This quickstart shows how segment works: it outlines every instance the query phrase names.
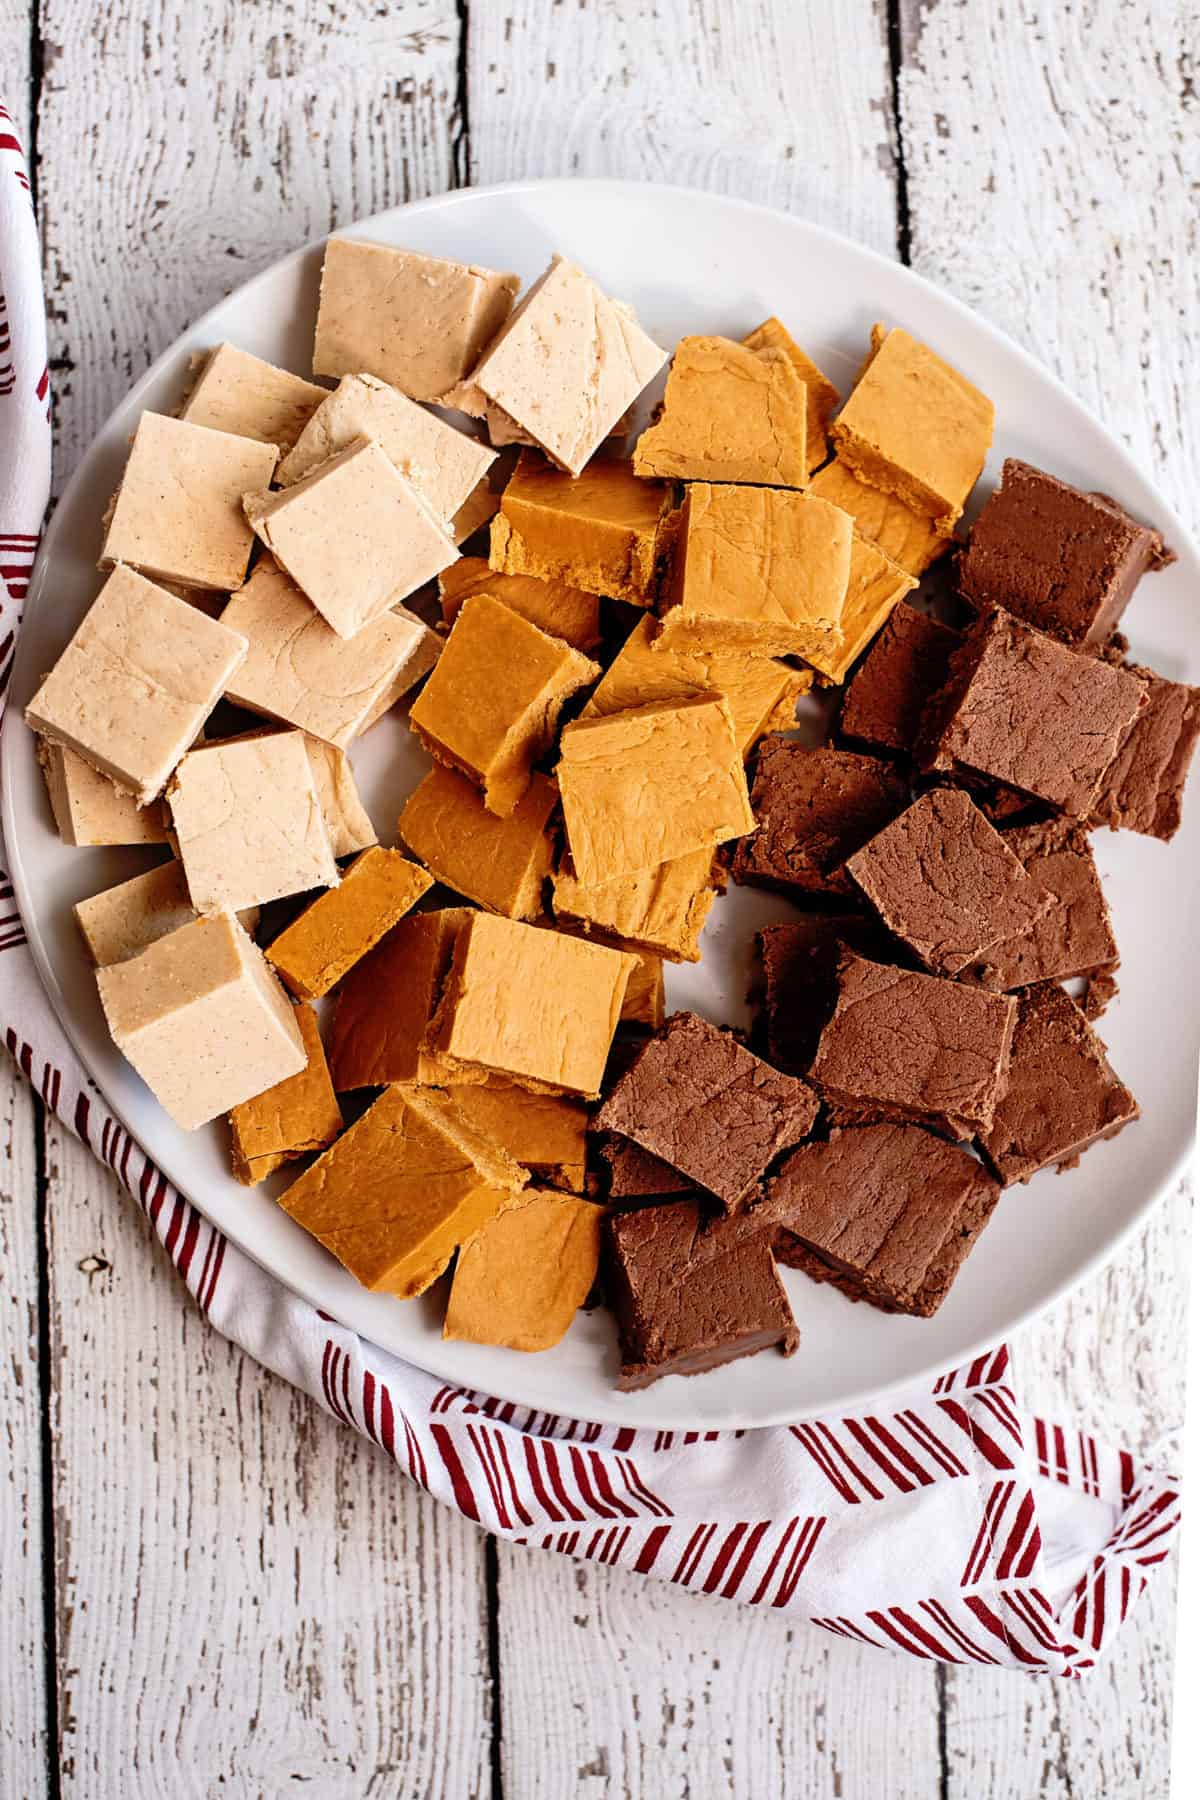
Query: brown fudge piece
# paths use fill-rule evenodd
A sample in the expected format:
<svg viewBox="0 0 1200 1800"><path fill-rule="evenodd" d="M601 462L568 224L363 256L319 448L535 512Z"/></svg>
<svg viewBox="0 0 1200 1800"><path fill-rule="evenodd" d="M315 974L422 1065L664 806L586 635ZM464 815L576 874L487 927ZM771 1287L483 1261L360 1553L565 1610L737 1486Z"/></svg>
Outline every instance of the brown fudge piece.
<svg viewBox="0 0 1200 1800"><path fill-rule="evenodd" d="M1074 817L1088 817L1109 764L1144 703L1144 684L1135 676L1091 656L1072 651L998 608L977 620L952 658L948 682L925 711L917 757L926 770L975 772L1021 790Z"/></svg>
<svg viewBox="0 0 1200 1800"><path fill-rule="evenodd" d="M629 1140L616 1134L609 1134L597 1147L597 1154L605 1170L605 1182L608 1199L615 1200L654 1198L693 1191L693 1184L670 1165Z"/></svg>
<svg viewBox="0 0 1200 1800"><path fill-rule="evenodd" d="M1079 1007L1053 982L1032 987L1020 995L1008 1084L995 1108L993 1122L979 1137L985 1155L1004 1185L1026 1181L1041 1168L1074 1160L1095 1141L1113 1136L1139 1115L1138 1103L1109 1067L1102 1044Z"/></svg>
<svg viewBox="0 0 1200 1800"><path fill-rule="evenodd" d="M872 960L885 961L894 946L877 919L857 915L813 912L793 921L765 927L756 938L764 977L762 999L768 1060L788 1073L805 1075L815 1054L821 1034L837 1002L839 953L847 947Z"/></svg>
<svg viewBox="0 0 1200 1800"><path fill-rule="evenodd" d="M788 355L775 348L752 349L716 335L681 338L673 356L660 413L639 438L633 451L633 469L638 476L694 481L753 483L779 487L804 487L810 468L806 451L807 398L804 385Z"/></svg>
<svg viewBox="0 0 1200 1800"><path fill-rule="evenodd" d="M913 749L925 705L947 680L950 658L961 641L960 633L902 603L896 606L847 687L839 727L845 736L884 751L908 754Z"/></svg>
<svg viewBox="0 0 1200 1800"><path fill-rule="evenodd" d="M945 1135L964 1139L989 1129L1006 1080L1016 1009L1014 1000L953 981L872 962L845 950L840 964L837 1006L823 1032L809 1076L843 1118L873 1122L884 1119L928 1124Z"/></svg>
<svg viewBox="0 0 1200 1800"><path fill-rule="evenodd" d="M398 922L432 886L432 879L422 868L406 859L399 851L376 846L363 851L346 872L338 886L319 896L273 942L266 954L288 988L301 999L314 1000L326 995Z"/></svg>
<svg viewBox="0 0 1200 1800"><path fill-rule="evenodd" d="M525 794L505 819L487 810L477 789L459 773L443 765L436 765L408 798L399 820L399 835L438 881L488 910L516 919L534 919L541 914L545 884L553 869L555 854L554 820L558 803L558 789L551 779L534 771Z"/></svg>
<svg viewBox="0 0 1200 1800"><path fill-rule="evenodd" d="M1075 649L1100 650L1114 632L1137 583L1162 548L1158 532L1139 524L1107 498L1082 491L1018 459L1008 458L1003 466L1001 483L981 511L958 563L959 589L976 610L999 606Z"/></svg>
<svg viewBox="0 0 1200 1800"><path fill-rule="evenodd" d="M392 1083L438 1083L448 1078L440 1062L423 1045L450 964L456 935L473 912L468 908L446 908L407 916L347 975L339 988L330 1036L330 1061L335 1087L339 1092Z"/></svg>
<svg viewBox="0 0 1200 1800"><path fill-rule="evenodd" d="M732 1210L743 1203L778 1152L807 1135L816 1117L817 1101L807 1084L777 1071L744 1049L731 1034L689 1012L675 1013L618 1080L594 1117L594 1128L616 1132L673 1166Z"/></svg>
<svg viewBox="0 0 1200 1800"><path fill-rule="evenodd" d="M1131 724L1102 779L1089 823L1106 825L1113 829L1130 829L1165 840L1172 839L1181 821L1183 792L1200 729L1200 688L1174 683L1141 665L1125 664L1127 671L1145 682L1147 705Z"/></svg>
<svg viewBox="0 0 1200 1800"><path fill-rule="evenodd" d="M1083 999L1083 1009L1088 1020L1093 1022L1104 1014L1108 1007L1119 994L1119 983L1113 968L1103 969L1088 978Z"/></svg>
<svg viewBox="0 0 1200 1800"><path fill-rule="evenodd" d="M741 1219L722 1219L705 1226L698 1201L689 1199L612 1215L606 1223L606 1286L617 1322L621 1351L620 1388L627 1391L642 1388L667 1374L699 1374L770 1346L792 1355L800 1338L774 1264L769 1230L748 1231Z"/></svg>
<svg viewBox="0 0 1200 1800"><path fill-rule="evenodd" d="M839 391L795 341L777 317L772 314L742 340L745 347L754 351L779 350L787 357L804 387L806 410L806 461L810 472L818 468L828 455L827 434L830 420L840 401Z"/></svg>
<svg viewBox="0 0 1200 1800"><path fill-rule="evenodd" d="M810 749L784 738L767 738L760 751L750 802L759 830L738 844L731 869L735 882L804 895L849 895L854 891L843 867L845 860L901 812L910 797L907 783L892 769L875 758L828 748Z"/></svg>
<svg viewBox="0 0 1200 1800"><path fill-rule="evenodd" d="M1088 839L1079 827L1062 821L1017 828L1005 834L1004 841L1020 859L1033 883L1051 903L1029 930L995 943L962 974L998 991L1027 986L1040 981L1058 981L1115 967L1119 954Z"/></svg>
<svg viewBox="0 0 1200 1800"><path fill-rule="evenodd" d="M229 1115L232 1145L232 1167L235 1178L244 1185L254 1185L285 1164L328 1147L343 1129L342 1115L334 1093L314 1010L301 1004L294 1011L308 1060L305 1069L233 1108Z"/></svg>
<svg viewBox="0 0 1200 1800"><path fill-rule="evenodd" d="M930 1316L941 1302L996 1205L1001 1188L973 1156L916 1126L883 1123L858 1129L834 1130L827 1142L802 1145L787 1156L769 1184L765 1203L779 1224L776 1253L781 1261L836 1284L845 1293L888 1311Z"/></svg>

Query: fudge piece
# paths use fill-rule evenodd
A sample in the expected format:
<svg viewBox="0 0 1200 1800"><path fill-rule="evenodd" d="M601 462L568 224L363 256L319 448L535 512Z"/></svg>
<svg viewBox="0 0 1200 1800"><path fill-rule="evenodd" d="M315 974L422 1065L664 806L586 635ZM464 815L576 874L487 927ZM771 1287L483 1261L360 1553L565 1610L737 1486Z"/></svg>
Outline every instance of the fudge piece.
<svg viewBox="0 0 1200 1800"><path fill-rule="evenodd" d="M797 699L811 687L812 675L771 658L746 656L737 651L687 651L662 646L656 621L647 616L639 620L589 698L580 716L584 718L625 711L656 702L714 694L723 696L729 707L736 741L744 757L767 729L786 729L793 722Z"/></svg>
<svg viewBox="0 0 1200 1800"><path fill-rule="evenodd" d="M361 802L350 761L345 751L305 733L305 745L317 795L335 859L354 854L377 843L377 834Z"/></svg>
<svg viewBox="0 0 1200 1800"><path fill-rule="evenodd" d="M75 904L72 912L93 963L102 967L127 960L197 917L192 907L181 863L173 859ZM258 923L258 908L249 908L237 915L245 930L252 934Z"/></svg>
<svg viewBox="0 0 1200 1800"><path fill-rule="evenodd" d="M334 1255L364 1287L408 1299L424 1291L442 1274L456 1248L470 1239L526 1182L526 1172L463 1117L446 1093L392 1085L279 1199L280 1206Z"/></svg>
<svg viewBox="0 0 1200 1800"><path fill-rule="evenodd" d="M585 887L597 886L716 845L754 829L741 758L727 705L718 697L657 704L599 718L576 720L563 731L557 772L574 872Z"/></svg>
<svg viewBox="0 0 1200 1800"><path fill-rule="evenodd" d="M977 610L999 606L1075 649L1101 650L1115 631L1139 578L1162 551L1159 533L1137 523L1116 504L1099 495L1085 493L1016 458L1004 461L1001 482L980 512L957 566L960 594Z"/></svg>
<svg viewBox="0 0 1200 1800"><path fill-rule="evenodd" d="M488 914L470 914L457 936L450 968L426 1046L456 1072L497 1074L544 1091L565 1092L594 1098L598 1093L635 958L625 953Z"/></svg>
<svg viewBox="0 0 1200 1800"><path fill-rule="evenodd" d="M846 870L892 934L911 949L918 960L935 974L955 975L993 944L1026 931L1050 908L1050 897L1033 883L1020 859L963 790L936 788L925 794L846 861Z"/></svg>
<svg viewBox="0 0 1200 1800"><path fill-rule="evenodd" d="M806 461L810 473L819 468L828 455L827 434L830 420L839 403L840 393L814 362L796 343L777 317L771 316L743 338L742 343L748 349L759 352L771 350L780 351L787 357L805 389L806 419Z"/></svg>
<svg viewBox="0 0 1200 1800"><path fill-rule="evenodd" d="M1123 667L1144 683L1147 703L1128 728L1101 781L1088 823L1106 825L1113 829L1131 829L1169 842L1180 826L1184 788L1200 728L1200 689L1169 681L1147 667L1127 663Z"/></svg>
<svg viewBox="0 0 1200 1800"><path fill-rule="evenodd" d="M980 1135L981 1149L1003 1184L1023 1183L1044 1166L1069 1164L1094 1142L1113 1136L1139 1115L1138 1103L1109 1067L1103 1046L1079 1007L1053 982L1030 987L1019 996L1008 1083L995 1108L993 1121Z"/></svg>
<svg viewBox="0 0 1200 1800"><path fill-rule="evenodd" d="M560 473L534 453L523 451L502 497L500 511L492 522L489 559L493 569L503 574L531 576L648 607L655 602L657 535L671 504L667 485L638 479L627 462L605 457L596 459L575 480Z"/></svg>
<svg viewBox="0 0 1200 1800"><path fill-rule="evenodd" d="M852 517L857 532L877 545L891 560L918 579L929 566L952 548L952 540L940 533L927 515L913 511L904 501L860 480L837 456L812 478L809 493L841 508Z"/></svg>
<svg viewBox="0 0 1200 1800"><path fill-rule="evenodd" d="M315 1013L309 1006L297 1006L294 1012L308 1059L303 1070L230 1110L232 1172L240 1183L253 1187L283 1165L328 1147L339 1136L344 1122L331 1082Z"/></svg>
<svg viewBox="0 0 1200 1800"><path fill-rule="evenodd" d="M75 847L159 843L167 841L166 817L161 802L155 801L144 807L73 751L39 736L37 754L45 779L55 826L64 842Z"/></svg>
<svg viewBox="0 0 1200 1800"><path fill-rule="evenodd" d="M926 709L917 746L918 762L927 770L976 773L1023 791L1074 817L1086 818L1096 800L1105 772L1145 701L1142 680L1097 658L1072 651L1001 610L980 616L953 656L947 683Z"/></svg>
<svg viewBox="0 0 1200 1800"><path fill-rule="evenodd" d="M557 465L572 475L579 474L631 405L668 360L668 354L641 329L631 308L608 298L580 268L557 255L524 297L470 375L469 386L513 421L519 436L536 442ZM468 395L450 395L446 403L480 410Z"/></svg>
<svg viewBox="0 0 1200 1800"><path fill-rule="evenodd" d="M635 951L635 966L630 974L622 1007L620 1023L627 1026L643 1026L652 1031L659 1029L665 1021L665 982L662 957L646 951Z"/></svg>
<svg viewBox="0 0 1200 1800"><path fill-rule="evenodd" d="M433 756L461 772L482 791L485 807L502 818L511 815L529 786L533 765L551 748L562 706L572 694L596 679L600 667L558 638L552 638L488 593L478 593L465 600L436 668L410 711L410 726Z"/></svg>
<svg viewBox="0 0 1200 1800"><path fill-rule="evenodd" d="M540 1185L582 1194L585 1172L588 1110L583 1102L558 1095L535 1093L513 1084L489 1081L485 1084L453 1085L447 1090L461 1114L484 1135L530 1172Z"/></svg>
<svg viewBox="0 0 1200 1800"><path fill-rule="evenodd" d="M96 970L99 994L112 1039L178 1127L190 1131L303 1069L306 1053L292 1007L257 947L231 914L190 921L130 959Z"/></svg>
<svg viewBox="0 0 1200 1800"><path fill-rule="evenodd" d="M843 735L887 752L908 753L913 750L925 706L947 680L950 659L961 640L961 634L904 604L896 606L847 687L839 725Z"/></svg>
<svg viewBox="0 0 1200 1800"><path fill-rule="evenodd" d="M692 1192L693 1183L661 1159L652 1155L636 1144L615 1134L609 1134L598 1146L598 1155L604 1167L607 1197L611 1200L624 1199L655 1199L670 1195Z"/></svg>
<svg viewBox="0 0 1200 1800"><path fill-rule="evenodd" d="M681 338L675 350L659 415L638 439L633 452L634 471L641 476L692 481L754 483L789 488L806 486L809 468L806 446L807 400L804 385L787 354L777 349L752 350L720 336L698 336Z"/></svg>
<svg viewBox="0 0 1200 1800"><path fill-rule="evenodd" d="M917 579L893 561L876 545L855 531L852 542L849 577L840 622L840 636L813 647L808 653L809 662L830 683L841 684L857 659L878 634L903 597L917 586Z"/></svg>
<svg viewBox="0 0 1200 1800"><path fill-rule="evenodd" d="M202 914L231 910L338 883L338 872L302 732L217 741L187 754L179 766L168 793L173 823L193 905Z"/></svg>
<svg viewBox="0 0 1200 1800"><path fill-rule="evenodd" d="M766 1203L780 1225L774 1253L783 1262L833 1284L854 1300L865 1300L883 1310L929 1317L937 1310L995 1208L1001 1189L974 1157L917 1127L891 1123L831 1132L828 1142L802 1145L788 1155L768 1185Z"/></svg>
<svg viewBox="0 0 1200 1800"><path fill-rule="evenodd" d="M845 950L840 957L836 1008L823 1031L809 1075L842 1120L872 1123L881 1120L924 1123L948 1137L964 1139L989 1130L1007 1079L1016 1008L1015 1000L944 978L878 964Z"/></svg>
<svg viewBox="0 0 1200 1800"><path fill-rule="evenodd" d="M444 525L431 510L419 490L404 478L376 443L362 438L287 489L246 494L245 515L265 546L341 638L351 638L453 562L457 553Z"/></svg>
<svg viewBox="0 0 1200 1800"><path fill-rule="evenodd" d="M873 960L886 961L896 947L877 919L856 915L812 912L792 921L766 927L756 935L763 974L762 1010L767 1054L772 1063L791 1074L807 1074L821 1036L837 1002L839 958L844 947Z"/></svg>
<svg viewBox="0 0 1200 1800"><path fill-rule="evenodd" d="M1119 994L1119 985L1114 966L1100 970L1088 976L1082 998L1082 1006L1086 1017L1091 1023L1100 1018Z"/></svg>
<svg viewBox="0 0 1200 1800"><path fill-rule="evenodd" d="M1088 839L1080 828L1062 820L1012 829L1004 834L1004 842L1020 859L1033 885L1050 903L1030 929L992 944L983 956L961 973L998 992L1045 981L1060 981L1084 974L1099 980L1101 972L1115 969L1119 958L1108 907L1103 894Z"/></svg>
<svg viewBox="0 0 1200 1800"><path fill-rule="evenodd" d="M244 636L211 619L126 567L113 572L25 711L26 721L44 737L73 751L145 805L161 794L174 768L194 740L248 646Z"/></svg>
<svg viewBox="0 0 1200 1800"><path fill-rule="evenodd" d="M993 436L994 404L955 369L902 328L877 325L872 328L870 354L852 392L831 429L831 437L842 462L865 483L897 496L915 512L930 517L939 533L949 536L983 467Z"/></svg>
<svg viewBox="0 0 1200 1800"><path fill-rule="evenodd" d="M226 695L236 704L297 727L343 749L367 727L380 704L389 705L426 673L440 652L439 640L421 621L404 612L386 611L347 640L331 627L289 577L269 556L262 556L245 585L228 599L221 622L249 640L248 654L226 684Z"/></svg>
<svg viewBox="0 0 1200 1800"><path fill-rule="evenodd" d="M326 389L275 366L226 342L201 359L200 373L179 413L188 422L274 446L281 454L291 449L316 409L329 397Z"/></svg>
<svg viewBox="0 0 1200 1800"><path fill-rule="evenodd" d="M465 600L474 593L487 592L548 634L561 639L585 654L595 651L602 639L599 597L561 581L530 576L498 573L483 558L462 557L438 577L443 622L451 628Z"/></svg>
<svg viewBox="0 0 1200 1800"><path fill-rule="evenodd" d="M532 919L541 915L544 887L553 870L555 851L554 821L558 804L558 790L552 779L535 772L523 797L505 819L487 810L476 788L452 769L437 764L410 795L401 814L398 827L401 838L438 881L487 910L515 919Z"/></svg>
<svg viewBox="0 0 1200 1800"><path fill-rule="evenodd" d="M366 240L334 236L326 243L313 356L313 374L332 376L354 375L364 370L415 400L437 401L470 370L508 318L520 284L516 274L498 272Z"/></svg>
<svg viewBox="0 0 1200 1800"><path fill-rule="evenodd" d="M432 885L432 877L397 851L376 846L359 854L338 885L311 903L272 943L266 955L291 992L303 1000L323 998L381 939Z"/></svg>
<svg viewBox="0 0 1200 1800"><path fill-rule="evenodd" d="M447 908L407 916L349 972L338 988L330 1036L330 1065L338 1092L393 1083L438 1084L448 1079L444 1065L423 1046L452 958L455 938L472 911L467 908Z"/></svg>
<svg viewBox="0 0 1200 1800"><path fill-rule="evenodd" d="M817 1098L804 1082L775 1070L741 1046L732 1034L689 1012L679 1012L651 1039L608 1094L593 1121L595 1129L618 1133L690 1178L732 1211L752 1197L756 1184L779 1151L809 1134L817 1114Z"/></svg>
<svg viewBox="0 0 1200 1800"><path fill-rule="evenodd" d="M713 879L713 858L707 848L617 880L588 886L567 870L560 870L554 881L554 914L627 946L654 952L672 962L700 960L699 939L716 894Z"/></svg>
<svg viewBox="0 0 1200 1800"><path fill-rule="evenodd" d="M800 1338L772 1256L769 1230L748 1231L741 1219L724 1218L705 1224L698 1201L691 1198L611 1215L606 1222L604 1254L606 1286L617 1322L621 1360L619 1387L626 1392L645 1387L664 1375L696 1375L771 1346L792 1355Z"/></svg>
<svg viewBox="0 0 1200 1800"><path fill-rule="evenodd" d="M526 1190L514 1201L492 1217L459 1252L444 1321L443 1337L533 1353L549 1349L559 1342L592 1289L598 1270L603 1209L571 1195L535 1188Z"/></svg>
<svg viewBox="0 0 1200 1800"><path fill-rule="evenodd" d="M501 481L490 474L475 485L449 522L450 534L455 545L460 547L490 522L499 509L502 487Z"/></svg>
<svg viewBox="0 0 1200 1800"><path fill-rule="evenodd" d="M759 830L737 846L732 865L733 881L803 896L851 896L854 890L843 866L849 856L902 812L909 799L908 785L897 772L877 759L831 748L810 749L783 737L766 738L760 750L751 799Z"/></svg>
<svg viewBox="0 0 1200 1800"><path fill-rule="evenodd" d="M485 478L496 453L447 423L372 374L345 375L332 394L320 389L321 401L290 453L281 462L276 478L279 485L287 488L314 472L321 464L362 438L373 439L397 469L420 492L432 514L443 523L451 520Z"/></svg>
<svg viewBox="0 0 1200 1800"><path fill-rule="evenodd" d="M254 536L242 512L242 496L248 491L267 487L279 454L272 445L151 412L142 413L124 473L107 522L100 563L103 570L122 563L187 588L231 590L244 581Z"/></svg>

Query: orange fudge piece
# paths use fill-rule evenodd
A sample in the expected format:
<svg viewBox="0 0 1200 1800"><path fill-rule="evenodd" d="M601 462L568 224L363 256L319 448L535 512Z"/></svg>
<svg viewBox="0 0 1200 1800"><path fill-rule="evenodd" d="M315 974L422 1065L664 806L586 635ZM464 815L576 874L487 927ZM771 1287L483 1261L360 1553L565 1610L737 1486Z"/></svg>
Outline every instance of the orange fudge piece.
<svg viewBox="0 0 1200 1800"><path fill-rule="evenodd" d="M810 357L796 343L777 317L771 316L742 340L746 347L754 351L777 350L786 355L806 391L806 435L808 467L810 471L818 468L828 455L827 437L830 420L839 402L839 392Z"/></svg>
<svg viewBox="0 0 1200 1800"><path fill-rule="evenodd" d="M491 1218L459 1254L445 1318L443 1337L531 1352L550 1349L561 1340L594 1284L598 1269L603 1208L588 1201L553 1191L529 1189Z"/></svg>
<svg viewBox="0 0 1200 1800"><path fill-rule="evenodd" d="M352 968L339 986L330 1036L330 1062L335 1087L339 1092L397 1082L435 1084L446 1079L442 1064L422 1047L448 971L457 932L472 913L470 908L446 908L406 916L371 952Z"/></svg>
<svg viewBox="0 0 1200 1800"><path fill-rule="evenodd" d="M312 1000L324 996L412 907L432 885L432 877L397 851L374 846L359 854L338 886L321 895L273 942L266 954L289 989L300 998Z"/></svg>
<svg viewBox="0 0 1200 1800"><path fill-rule="evenodd" d="M294 1011L308 1060L304 1069L234 1108L229 1115L232 1143L232 1165L235 1178L245 1185L254 1185L285 1164L328 1147L342 1131L342 1116L333 1089L315 1014L311 1007L300 1005Z"/></svg>
<svg viewBox="0 0 1200 1800"><path fill-rule="evenodd" d="M585 654L594 650L601 642L600 605L598 596L558 580L496 572L484 558L463 557L438 576L443 622L452 627L465 599L474 593L487 592L551 636L558 637Z"/></svg>
<svg viewBox="0 0 1200 1800"><path fill-rule="evenodd" d="M668 485L639 479L628 462L606 457L595 458L576 479L554 469L535 452L523 451L502 498L500 511L492 521L489 560L496 571L566 583L590 593L622 599L647 608L655 599L658 532L671 506Z"/></svg>
<svg viewBox="0 0 1200 1800"><path fill-rule="evenodd" d="M633 875L588 887L566 869L557 874L554 886L555 916L577 922L626 948L651 951L670 961L699 961L699 938L716 895L711 851L703 849Z"/></svg>
<svg viewBox="0 0 1200 1800"><path fill-rule="evenodd" d="M894 562L918 579L931 564L951 549L952 540L938 532L929 516L914 512L903 500L863 482L837 456L814 476L808 492L840 508L852 517L857 531L873 542Z"/></svg>
<svg viewBox="0 0 1200 1800"><path fill-rule="evenodd" d="M638 438L633 457L634 472L640 476L713 482L761 483L779 487L805 486L809 467L806 449L807 398L803 383L787 354L775 349L753 350L720 336L682 338L675 353L659 418Z"/></svg>
<svg viewBox="0 0 1200 1800"><path fill-rule="evenodd" d="M553 869L555 849L553 823L558 807L558 789L552 779L535 772L525 793L509 817L502 819L487 810L476 788L453 769L437 764L408 798L399 821L399 835L439 882L488 910L516 919L533 919L541 913L544 886Z"/></svg>
<svg viewBox="0 0 1200 1800"><path fill-rule="evenodd" d="M586 1161L586 1133L589 1110L584 1102L559 1095L538 1093L508 1082L493 1079L485 1084L453 1085L447 1089L460 1111L478 1130L529 1171L543 1185L582 1193Z"/></svg>
<svg viewBox="0 0 1200 1800"><path fill-rule="evenodd" d="M893 609L906 593L917 587L917 579L893 562L873 543L856 532L852 543L850 572L842 616L840 640L835 647L831 645L810 652L811 663L827 681L834 684L842 683L853 664L882 628Z"/></svg>

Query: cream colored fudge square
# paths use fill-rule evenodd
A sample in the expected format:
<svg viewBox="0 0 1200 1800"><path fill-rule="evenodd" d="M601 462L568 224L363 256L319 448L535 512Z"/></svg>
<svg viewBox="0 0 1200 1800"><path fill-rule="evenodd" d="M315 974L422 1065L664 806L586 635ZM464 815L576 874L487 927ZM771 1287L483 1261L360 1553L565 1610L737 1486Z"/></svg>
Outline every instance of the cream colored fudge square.
<svg viewBox="0 0 1200 1800"><path fill-rule="evenodd" d="M99 565L107 570L120 562L188 588L232 590L244 580L254 537L242 509L242 495L268 486L279 454L272 445L147 411L141 417L107 527Z"/></svg>
<svg viewBox="0 0 1200 1800"><path fill-rule="evenodd" d="M338 883L338 872L304 737L299 731L222 741L202 747L183 758L167 796L193 905L202 915L232 910Z"/></svg>
<svg viewBox="0 0 1200 1800"><path fill-rule="evenodd" d="M348 856L378 843L377 834L361 801L350 760L345 751L307 734L305 744L319 800L335 858Z"/></svg>
<svg viewBox="0 0 1200 1800"><path fill-rule="evenodd" d="M76 904L72 911L93 963L102 967L129 959L198 916L191 904L182 864L172 858L141 874ZM251 935L258 925L258 908L248 908L237 915L244 929Z"/></svg>
<svg viewBox="0 0 1200 1800"><path fill-rule="evenodd" d="M96 971L100 997L113 1040L176 1124L190 1131L303 1069L307 1057L291 1005L258 949L234 917L222 914L189 922L130 959Z"/></svg>
<svg viewBox="0 0 1200 1800"><path fill-rule="evenodd" d="M288 487L310 474L322 463L363 437L375 441L402 475L421 493L431 511L441 522L449 522L465 504L496 459L496 453L370 374L345 375L333 394L325 396L276 474L279 485Z"/></svg>
<svg viewBox="0 0 1200 1800"><path fill-rule="evenodd" d="M37 753L44 774L55 824L64 842L76 847L166 842L167 834L164 808L159 800L141 808L132 795L123 790L68 748L39 737Z"/></svg>
<svg viewBox="0 0 1200 1800"><path fill-rule="evenodd" d="M64 651L26 709L27 723L46 737L73 750L145 805L161 793L177 763L195 738L247 649L247 639L123 566L113 571Z"/></svg>
<svg viewBox="0 0 1200 1800"><path fill-rule="evenodd" d="M517 276L371 241L334 236L326 244L313 358L314 375L339 376L367 371L416 400L437 400L468 372L506 321L520 284Z"/></svg>
<svg viewBox="0 0 1200 1800"><path fill-rule="evenodd" d="M377 444L362 438L296 484L280 492L263 491L245 496L246 516L267 548L338 634L348 640L454 561L458 554L449 535L415 487L401 475Z"/></svg>
<svg viewBox="0 0 1200 1800"><path fill-rule="evenodd" d="M577 476L622 416L668 360L668 353L642 330L631 308L606 296L582 269L556 255L470 376L470 385L502 410L562 468Z"/></svg>
<svg viewBox="0 0 1200 1800"><path fill-rule="evenodd" d="M364 732L370 728L426 675L430 672L438 661L444 647L444 640L405 606L400 605L392 609L394 615L421 627L421 635L411 656L403 665L398 676L374 704L363 725Z"/></svg>
<svg viewBox="0 0 1200 1800"><path fill-rule="evenodd" d="M227 697L243 707L295 726L342 749L371 724L377 707L389 706L430 667L440 648L439 640L419 619L404 611L387 611L348 640L336 633L286 573L268 556L261 557L245 586L230 597L221 621L247 638L248 652L226 686Z"/></svg>
<svg viewBox="0 0 1200 1800"><path fill-rule="evenodd" d="M267 362L226 342L210 352L179 414L186 421L275 446L282 453L290 450L316 409L328 398L328 390Z"/></svg>

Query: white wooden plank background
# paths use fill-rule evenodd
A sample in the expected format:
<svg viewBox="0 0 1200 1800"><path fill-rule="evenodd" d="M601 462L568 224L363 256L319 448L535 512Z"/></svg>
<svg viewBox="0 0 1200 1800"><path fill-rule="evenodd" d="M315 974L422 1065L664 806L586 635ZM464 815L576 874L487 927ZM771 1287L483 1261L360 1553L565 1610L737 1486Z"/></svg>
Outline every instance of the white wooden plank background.
<svg viewBox="0 0 1200 1800"><path fill-rule="evenodd" d="M1082 1686L906 1665L740 1609L701 1602L605 1570L492 1545L412 1489L379 1456L219 1340L187 1303L132 1206L64 1133L36 1131L34 1105L6 1067L0 1073L0 1409L8 1458L0 1474L0 1795L316 1794L343 1796L879 1796L1164 1796L1173 1594L1160 1580L1102 1673ZM911 260L1032 347L1123 434L1193 520L1195 464L1197 102L1185 46L1200 26L1195 0L1009 0L838 0L505 0L258 0L257 5L0 0L0 94L36 118L61 482L122 389L195 313L296 242L357 216L455 183L570 172L670 179L769 200ZM1116 1264L1017 1343L1023 1386L1037 1404L1147 1442L1179 1418L1188 1199L1177 1195Z"/></svg>

